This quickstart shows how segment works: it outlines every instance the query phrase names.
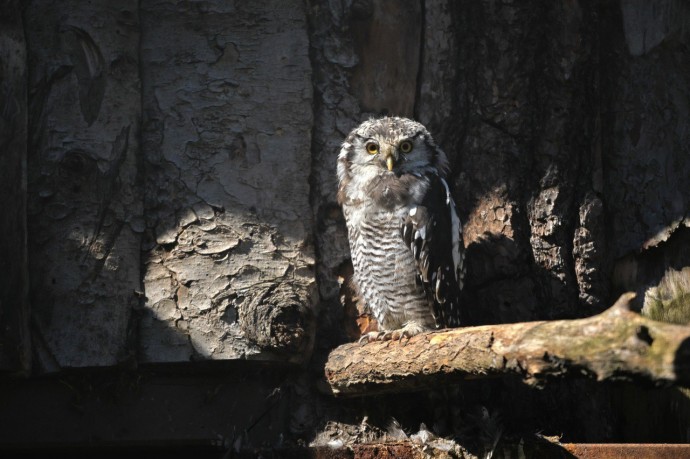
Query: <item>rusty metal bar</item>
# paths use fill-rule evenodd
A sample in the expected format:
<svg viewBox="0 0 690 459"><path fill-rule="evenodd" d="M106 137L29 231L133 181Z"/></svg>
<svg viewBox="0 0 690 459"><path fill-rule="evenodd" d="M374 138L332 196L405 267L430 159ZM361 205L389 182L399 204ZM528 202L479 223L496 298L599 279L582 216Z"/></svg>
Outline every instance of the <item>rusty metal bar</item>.
<svg viewBox="0 0 690 459"><path fill-rule="evenodd" d="M574 457L580 459L675 459L690 458L690 444L562 444L563 448Z"/></svg>

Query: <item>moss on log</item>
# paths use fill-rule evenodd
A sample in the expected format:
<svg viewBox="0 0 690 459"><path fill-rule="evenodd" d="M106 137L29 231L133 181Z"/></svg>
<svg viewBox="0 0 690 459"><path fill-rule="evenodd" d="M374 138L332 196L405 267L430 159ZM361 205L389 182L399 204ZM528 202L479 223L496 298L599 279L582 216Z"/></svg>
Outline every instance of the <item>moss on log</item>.
<svg viewBox="0 0 690 459"><path fill-rule="evenodd" d="M337 395L366 395L424 389L451 380L516 374L529 384L539 386L553 377L587 376L602 381L626 380L651 382L656 385L688 385L690 381L690 327L668 324L648 319L630 310L629 303L634 297L634 293L625 293L612 307L600 314L585 319L515 323L451 329L415 336L407 342L375 342L362 345L351 343L340 346L331 352L325 367L326 377L333 393Z"/></svg>

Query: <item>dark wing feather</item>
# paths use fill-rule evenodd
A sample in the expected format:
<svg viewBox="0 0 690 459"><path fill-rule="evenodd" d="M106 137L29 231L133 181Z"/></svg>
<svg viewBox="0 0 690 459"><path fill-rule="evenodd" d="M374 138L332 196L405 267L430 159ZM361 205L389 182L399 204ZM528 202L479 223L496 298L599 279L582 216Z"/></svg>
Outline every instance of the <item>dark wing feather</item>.
<svg viewBox="0 0 690 459"><path fill-rule="evenodd" d="M464 246L462 238L462 229L455 210L455 206L445 181L437 175L428 176L430 180L430 187L421 204L411 210L409 215L402 220L401 231L404 242L412 251L418 267L418 282L422 285L433 305L433 314L439 328L460 326L460 296L464 275Z"/></svg>

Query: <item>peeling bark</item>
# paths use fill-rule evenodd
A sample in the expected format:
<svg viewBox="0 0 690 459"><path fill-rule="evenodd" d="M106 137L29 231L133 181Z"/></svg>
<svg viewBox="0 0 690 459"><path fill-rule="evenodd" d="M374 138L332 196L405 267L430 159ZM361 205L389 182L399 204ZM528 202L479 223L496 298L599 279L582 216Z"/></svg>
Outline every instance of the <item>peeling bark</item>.
<svg viewBox="0 0 690 459"><path fill-rule="evenodd" d="M310 68L304 4L298 1L263 4L214 1L196 5L185 2L143 1L142 6L142 73L143 85L147 239L144 244L145 308L140 328L140 357L143 362L187 361L195 359L273 358L276 351L298 361L308 358L313 337L314 265L308 197L312 116Z"/></svg>
<svg viewBox="0 0 690 459"><path fill-rule="evenodd" d="M30 272L32 285L32 340L40 367L45 371L69 367L112 366L131 359L131 330L132 310L140 303L136 293L140 290L139 249L143 227L141 194L138 183L140 100L138 69L139 24L136 1L114 3L105 1L90 2L35 1L28 4L25 13L29 60L30 92L28 194Z"/></svg>
<svg viewBox="0 0 690 459"><path fill-rule="evenodd" d="M390 392L397 392L432 387L442 381L465 378L481 378L512 374L520 377L529 384L542 385L550 378L587 375L601 381L644 381L659 385L678 384L687 386L690 382L690 328L653 321L630 311L629 303L635 294L629 293L622 296L614 306L599 315L584 319L521 323L463 328L427 334L412 338L405 344L394 342L376 342L361 346L354 343L341 346L330 353L326 368L326 376L334 393L338 395L369 395Z"/></svg>

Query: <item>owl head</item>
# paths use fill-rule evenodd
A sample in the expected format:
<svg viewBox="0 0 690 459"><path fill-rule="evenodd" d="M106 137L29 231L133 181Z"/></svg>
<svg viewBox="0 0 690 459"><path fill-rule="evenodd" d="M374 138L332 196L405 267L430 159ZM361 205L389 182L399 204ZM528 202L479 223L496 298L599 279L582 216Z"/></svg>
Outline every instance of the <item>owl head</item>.
<svg viewBox="0 0 690 459"><path fill-rule="evenodd" d="M402 177L408 174L419 176L433 172L445 178L448 167L448 161L446 155L436 144L428 130L420 123L406 118L394 117L367 120L350 132L343 143L339 154L337 171L341 190L348 186L352 180L366 182L383 177Z"/></svg>

